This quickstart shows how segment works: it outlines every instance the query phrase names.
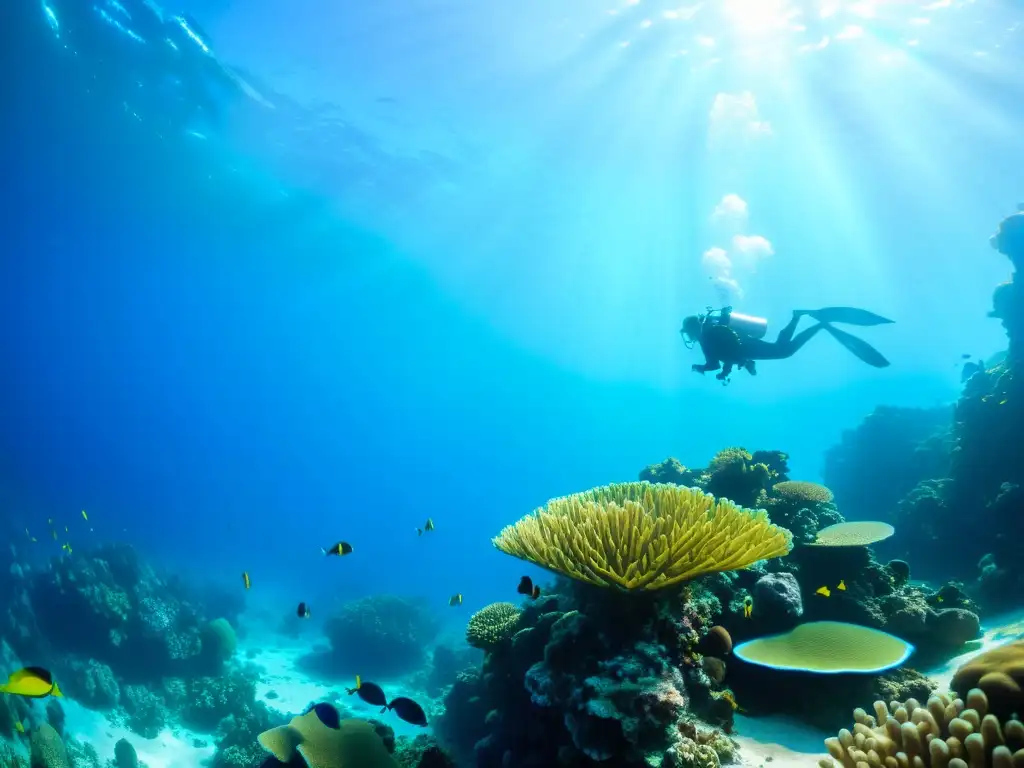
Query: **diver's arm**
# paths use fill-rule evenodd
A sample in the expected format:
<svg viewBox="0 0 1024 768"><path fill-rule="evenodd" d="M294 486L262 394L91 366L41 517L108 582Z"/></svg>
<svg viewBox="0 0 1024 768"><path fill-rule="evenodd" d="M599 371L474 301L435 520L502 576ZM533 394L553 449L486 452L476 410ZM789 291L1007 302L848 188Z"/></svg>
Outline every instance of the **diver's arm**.
<svg viewBox="0 0 1024 768"><path fill-rule="evenodd" d="M701 346L705 356L705 364L695 364L691 366L691 370L703 374L710 371L716 371L720 369L722 365L721 360L710 357L702 344Z"/></svg>

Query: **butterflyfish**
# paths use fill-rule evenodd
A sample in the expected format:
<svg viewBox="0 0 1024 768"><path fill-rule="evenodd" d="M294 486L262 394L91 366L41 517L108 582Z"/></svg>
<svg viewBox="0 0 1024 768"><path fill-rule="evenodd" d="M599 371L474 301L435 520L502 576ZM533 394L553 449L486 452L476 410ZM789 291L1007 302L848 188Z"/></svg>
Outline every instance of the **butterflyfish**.
<svg viewBox="0 0 1024 768"><path fill-rule="evenodd" d="M0 693L4 693L32 698L43 698L49 696L62 697L63 695L58 686L54 681L50 672L42 667L25 667L11 674L6 684L0 685Z"/></svg>

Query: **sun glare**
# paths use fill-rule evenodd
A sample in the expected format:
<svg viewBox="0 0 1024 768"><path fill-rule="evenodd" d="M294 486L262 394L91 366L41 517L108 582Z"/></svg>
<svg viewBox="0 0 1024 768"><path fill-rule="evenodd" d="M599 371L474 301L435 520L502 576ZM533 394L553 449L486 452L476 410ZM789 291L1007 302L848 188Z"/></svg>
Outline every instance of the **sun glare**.
<svg viewBox="0 0 1024 768"><path fill-rule="evenodd" d="M766 35L786 27L800 13L786 0L725 0L723 10L736 32L745 35Z"/></svg>

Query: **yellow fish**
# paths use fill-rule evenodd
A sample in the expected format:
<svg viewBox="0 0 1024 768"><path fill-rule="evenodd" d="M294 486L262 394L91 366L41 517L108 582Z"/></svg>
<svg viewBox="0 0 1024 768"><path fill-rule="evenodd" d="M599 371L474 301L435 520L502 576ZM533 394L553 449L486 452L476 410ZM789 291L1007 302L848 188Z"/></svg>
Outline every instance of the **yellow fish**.
<svg viewBox="0 0 1024 768"><path fill-rule="evenodd" d="M743 610L745 618L750 618L752 614L753 606L753 600L749 595L744 598L743 603Z"/></svg>
<svg viewBox="0 0 1024 768"><path fill-rule="evenodd" d="M14 726L16 731L20 734L24 734L25 730L24 726L20 720L15 722Z"/></svg>
<svg viewBox="0 0 1024 768"><path fill-rule="evenodd" d="M450 607L461 606L463 602L463 597L461 593L452 596L449 600L448 604Z"/></svg>
<svg viewBox="0 0 1024 768"><path fill-rule="evenodd" d="M243 572L242 576L244 587L247 591L251 586L251 581L248 572Z"/></svg>
<svg viewBox="0 0 1024 768"><path fill-rule="evenodd" d="M32 698L41 698L52 695L61 698L63 695L49 671L40 667L26 667L15 672L10 675L6 684L0 686L0 692Z"/></svg>
<svg viewBox="0 0 1024 768"><path fill-rule="evenodd" d="M846 591L846 587L845 582L844 580L841 580L837 586L837 589L841 591Z"/></svg>
<svg viewBox="0 0 1024 768"><path fill-rule="evenodd" d="M81 513L83 518L86 521L88 521L88 517L86 511L84 510L83 509Z"/></svg>
<svg viewBox="0 0 1024 768"><path fill-rule="evenodd" d="M423 528L416 528L418 536L422 536L424 532L434 531L434 524L432 518L428 518Z"/></svg>
<svg viewBox="0 0 1024 768"><path fill-rule="evenodd" d="M936 601L940 603L943 602L943 598L941 595L937 595L936 597Z"/></svg>
<svg viewBox="0 0 1024 768"><path fill-rule="evenodd" d="M822 586L816 590L815 594L827 597L830 597L831 592L827 586Z"/></svg>
<svg viewBox="0 0 1024 768"><path fill-rule="evenodd" d="M66 544L62 545L62 549L66 551L69 555L72 553L72 549L69 543L64 543Z"/></svg>

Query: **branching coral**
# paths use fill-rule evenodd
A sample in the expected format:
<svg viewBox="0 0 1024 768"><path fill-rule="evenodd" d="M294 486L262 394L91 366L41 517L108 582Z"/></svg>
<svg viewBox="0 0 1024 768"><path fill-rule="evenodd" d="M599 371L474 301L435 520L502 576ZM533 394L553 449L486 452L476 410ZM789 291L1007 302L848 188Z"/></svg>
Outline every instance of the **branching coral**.
<svg viewBox="0 0 1024 768"><path fill-rule="evenodd" d="M467 641L471 646L484 650L491 650L511 639L515 632L522 612L516 605L505 602L491 604L477 612L470 619L466 632Z"/></svg>
<svg viewBox="0 0 1024 768"><path fill-rule="evenodd" d="M672 485L640 482L611 485L550 501L546 507L504 529L493 541L497 549L584 582L627 590L655 590L678 584L708 573L744 568L762 559L782 556L789 553L793 542L789 532L771 524L765 512L748 510L700 491Z"/></svg>
<svg viewBox="0 0 1024 768"><path fill-rule="evenodd" d="M914 698L904 703L875 701L873 717L860 708L854 712L855 725L852 731L843 729L838 736L826 739L825 744L831 756L845 768L883 768L906 766L921 768L1014 768L1024 763L1024 724L1014 719L1001 721L997 716L988 712L988 702L982 690L971 689L965 700L944 695L930 697L924 707ZM820 768L836 768L832 758L819 761Z"/></svg>

